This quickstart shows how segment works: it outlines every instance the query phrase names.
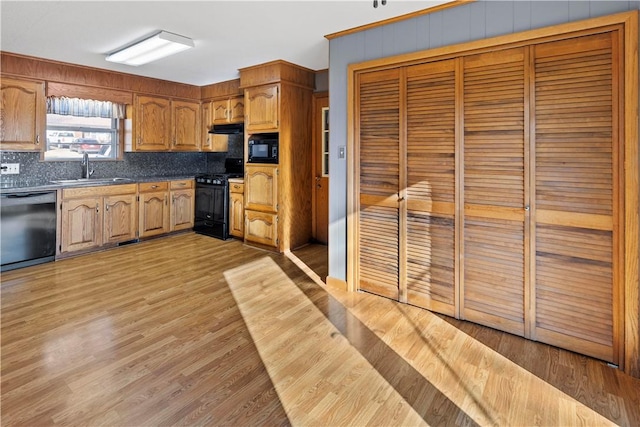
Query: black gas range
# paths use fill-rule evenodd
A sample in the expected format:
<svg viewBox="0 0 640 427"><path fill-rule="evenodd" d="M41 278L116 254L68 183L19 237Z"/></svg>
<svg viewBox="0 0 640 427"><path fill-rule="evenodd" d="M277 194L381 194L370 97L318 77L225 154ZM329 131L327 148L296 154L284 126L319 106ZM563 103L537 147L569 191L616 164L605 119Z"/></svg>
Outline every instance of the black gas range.
<svg viewBox="0 0 640 427"><path fill-rule="evenodd" d="M229 237L229 185L228 180L231 178L243 177L243 159L239 158L227 158L225 161L225 173L204 174L195 177L196 186L195 194L195 217L194 232L225 240Z"/></svg>

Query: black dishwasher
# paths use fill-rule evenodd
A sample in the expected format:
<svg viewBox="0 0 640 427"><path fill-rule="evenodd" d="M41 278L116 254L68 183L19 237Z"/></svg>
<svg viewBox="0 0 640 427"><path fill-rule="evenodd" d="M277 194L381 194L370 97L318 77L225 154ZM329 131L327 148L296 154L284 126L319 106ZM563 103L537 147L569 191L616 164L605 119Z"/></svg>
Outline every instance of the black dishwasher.
<svg viewBox="0 0 640 427"><path fill-rule="evenodd" d="M55 254L56 232L56 192L52 191L43 192L5 193L1 194L0 207L0 272L54 260Z"/></svg>

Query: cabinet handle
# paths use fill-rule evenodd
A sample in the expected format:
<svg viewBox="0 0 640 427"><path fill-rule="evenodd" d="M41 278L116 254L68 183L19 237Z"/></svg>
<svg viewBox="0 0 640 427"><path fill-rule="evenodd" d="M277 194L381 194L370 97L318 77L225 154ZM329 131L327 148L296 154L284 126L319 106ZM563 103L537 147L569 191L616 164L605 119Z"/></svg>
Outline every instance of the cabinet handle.
<svg viewBox="0 0 640 427"><path fill-rule="evenodd" d="M164 201L165 199L165 205L168 205L168 197L165 195Z"/></svg>
<svg viewBox="0 0 640 427"><path fill-rule="evenodd" d="M99 205L100 204L96 203L96 214L100 213L99 212Z"/></svg>
<svg viewBox="0 0 640 427"><path fill-rule="evenodd" d="M531 210L530 209L530 206L525 206L524 210L527 211Z"/></svg>
<svg viewBox="0 0 640 427"><path fill-rule="evenodd" d="M158 188L158 185L152 185L151 188L154 189Z"/></svg>
<svg viewBox="0 0 640 427"><path fill-rule="evenodd" d="M36 135L36 142L35 140L36 145L39 145L40 141L40 136L38 135L40 134Z"/></svg>
<svg viewBox="0 0 640 427"><path fill-rule="evenodd" d="M234 185L234 189L239 189L240 188L239 185Z"/></svg>
<svg viewBox="0 0 640 427"><path fill-rule="evenodd" d="M109 209L109 205L106 205L105 208L105 209L108 213Z"/></svg>
<svg viewBox="0 0 640 427"><path fill-rule="evenodd" d="M177 184L180 186L186 186L186 183L182 182Z"/></svg>

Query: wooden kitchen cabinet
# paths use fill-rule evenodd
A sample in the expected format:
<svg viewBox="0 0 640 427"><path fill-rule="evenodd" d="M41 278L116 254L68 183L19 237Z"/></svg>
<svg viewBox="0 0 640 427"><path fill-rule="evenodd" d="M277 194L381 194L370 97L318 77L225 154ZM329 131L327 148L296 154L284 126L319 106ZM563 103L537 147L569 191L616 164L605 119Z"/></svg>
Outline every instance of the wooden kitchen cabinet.
<svg viewBox="0 0 640 427"><path fill-rule="evenodd" d="M169 187L167 182L151 182L147 183L142 183L138 184L139 190L139 237L148 237L168 233L170 229Z"/></svg>
<svg viewBox="0 0 640 427"><path fill-rule="evenodd" d="M137 195L134 193L130 194L124 194L104 197L104 222L103 243L116 243L133 240L137 238L137 222L138 216L137 205Z"/></svg>
<svg viewBox="0 0 640 427"><path fill-rule="evenodd" d="M0 93L0 118L0 150L28 151L39 151L45 142L46 111L44 82L22 80L2 77Z"/></svg>
<svg viewBox="0 0 640 427"><path fill-rule="evenodd" d="M230 179L229 182L230 189L229 214L229 234L242 239L244 236L244 184L242 179Z"/></svg>
<svg viewBox="0 0 640 427"><path fill-rule="evenodd" d="M215 124L240 123L244 121L244 97L233 97L233 98L217 100L212 101L212 123Z"/></svg>
<svg viewBox="0 0 640 427"><path fill-rule="evenodd" d="M136 201L137 189L135 184L124 185L72 188L62 190L60 243L59 250L60 256L80 251L86 251L100 248L105 246L135 239L137 235L137 205Z"/></svg>
<svg viewBox="0 0 640 427"><path fill-rule="evenodd" d="M102 243L102 226L103 222L102 217L102 197L85 197L79 199L63 200L61 208L62 222L60 249L60 253L65 253L98 248Z"/></svg>
<svg viewBox="0 0 640 427"><path fill-rule="evenodd" d="M245 168L246 203L245 205L246 209L274 213L278 211L278 168L276 165L254 164L247 164Z"/></svg>
<svg viewBox="0 0 640 427"><path fill-rule="evenodd" d="M193 228L194 224L195 195L194 184L194 180L170 181L170 196L171 200L170 221L170 231L175 231Z"/></svg>
<svg viewBox="0 0 640 427"><path fill-rule="evenodd" d="M200 126L201 115L199 102L177 100L161 97L136 95L134 99L134 142L134 151L198 151L200 147Z"/></svg>
<svg viewBox="0 0 640 427"><path fill-rule="evenodd" d="M215 121L213 117L214 111L214 106L218 101L210 101L202 104L201 111L202 123L206 126L201 126L202 128L203 134L201 138L201 151L212 152L228 152L228 135L212 134L209 131ZM223 123L227 123L225 120Z"/></svg>
<svg viewBox="0 0 640 427"><path fill-rule="evenodd" d="M245 241L269 249L285 252L307 244L311 238L313 185L312 180L312 121L311 112L315 73L311 70L284 61L278 60L240 70L240 85L245 91L245 142L252 136L266 133L278 135L278 164L248 163L245 167Z"/></svg>
<svg viewBox="0 0 640 427"><path fill-rule="evenodd" d="M253 211L245 211L245 240L257 243L271 247L278 247L278 218L277 214Z"/></svg>
<svg viewBox="0 0 640 427"><path fill-rule="evenodd" d="M198 151L200 148L200 130L201 126L200 121L200 102L180 101L175 100L171 102L172 124L173 135L172 146L172 150L177 151Z"/></svg>
<svg viewBox="0 0 640 427"><path fill-rule="evenodd" d="M134 96L134 120L135 138L134 151L168 151L171 147L172 136L171 121L172 115L171 104L171 100L167 98L138 95Z"/></svg>
<svg viewBox="0 0 640 427"><path fill-rule="evenodd" d="M254 87L245 88L245 127L247 132L277 131L279 127L279 111L280 103L279 96L280 84L271 84Z"/></svg>

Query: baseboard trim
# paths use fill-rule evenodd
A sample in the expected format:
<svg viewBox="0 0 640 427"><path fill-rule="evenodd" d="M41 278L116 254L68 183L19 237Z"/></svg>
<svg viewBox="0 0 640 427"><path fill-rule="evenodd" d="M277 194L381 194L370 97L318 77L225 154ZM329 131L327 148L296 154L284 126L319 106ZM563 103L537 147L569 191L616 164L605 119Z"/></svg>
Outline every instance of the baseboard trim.
<svg viewBox="0 0 640 427"><path fill-rule="evenodd" d="M345 291L347 291L347 284L346 280L335 278L336 277L327 276L325 281L327 285L328 286L339 289Z"/></svg>

